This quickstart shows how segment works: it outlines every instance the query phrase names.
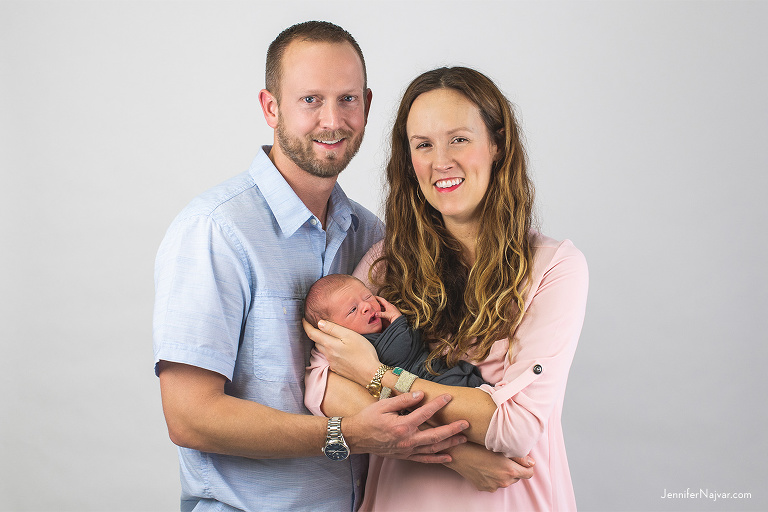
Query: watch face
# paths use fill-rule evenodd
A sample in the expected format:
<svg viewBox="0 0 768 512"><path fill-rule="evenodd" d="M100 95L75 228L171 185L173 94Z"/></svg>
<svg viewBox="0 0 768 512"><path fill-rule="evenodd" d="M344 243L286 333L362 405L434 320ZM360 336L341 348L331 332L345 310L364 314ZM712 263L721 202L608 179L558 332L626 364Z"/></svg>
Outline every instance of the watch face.
<svg viewBox="0 0 768 512"><path fill-rule="evenodd" d="M325 446L324 451L325 454L329 459L339 461L344 460L348 457L349 453L348 447L340 443L330 443Z"/></svg>

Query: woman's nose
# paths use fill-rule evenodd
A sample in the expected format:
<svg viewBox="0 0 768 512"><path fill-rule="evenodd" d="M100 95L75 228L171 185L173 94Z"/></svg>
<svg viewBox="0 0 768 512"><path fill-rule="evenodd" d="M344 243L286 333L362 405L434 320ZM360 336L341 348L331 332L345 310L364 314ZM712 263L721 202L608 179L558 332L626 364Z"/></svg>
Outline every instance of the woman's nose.
<svg viewBox="0 0 768 512"><path fill-rule="evenodd" d="M448 148L443 146L437 146L435 152L434 151L433 169L439 171L444 171L452 168L453 161Z"/></svg>

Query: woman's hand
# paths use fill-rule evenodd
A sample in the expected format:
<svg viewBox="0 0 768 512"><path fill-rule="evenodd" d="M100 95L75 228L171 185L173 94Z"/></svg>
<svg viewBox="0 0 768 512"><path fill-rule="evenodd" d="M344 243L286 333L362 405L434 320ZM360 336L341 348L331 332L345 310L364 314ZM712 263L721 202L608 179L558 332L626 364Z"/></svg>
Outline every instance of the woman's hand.
<svg viewBox="0 0 768 512"><path fill-rule="evenodd" d="M534 460L529 456L521 458L509 459L502 454L491 452L484 447L473 443L466 443L447 450L453 461L444 465L458 473L463 477L473 483L479 491L493 492L500 488L505 488L517 482L522 478L528 479L533 476L533 470Z"/></svg>
<svg viewBox="0 0 768 512"><path fill-rule="evenodd" d="M365 387L381 365L373 345L361 335L351 330L325 320L319 322L320 329L315 328L304 319L303 326L308 336L315 344L318 351L327 359L332 371Z"/></svg>
<svg viewBox="0 0 768 512"><path fill-rule="evenodd" d="M376 300L378 301L382 308L381 312L375 314L384 321L382 323L384 328L390 325L393 321L402 316L401 312L393 305L383 298L375 295Z"/></svg>

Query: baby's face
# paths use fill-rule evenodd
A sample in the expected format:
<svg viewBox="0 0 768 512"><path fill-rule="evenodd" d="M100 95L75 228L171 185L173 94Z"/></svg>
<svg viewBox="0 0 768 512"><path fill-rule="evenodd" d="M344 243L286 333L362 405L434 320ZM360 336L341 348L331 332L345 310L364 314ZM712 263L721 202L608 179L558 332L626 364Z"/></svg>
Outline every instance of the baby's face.
<svg viewBox="0 0 768 512"><path fill-rule="evenodd" d="M381 311L381 306L372 293L360 282L356 280L349 280L349 282L332 293L330 298L333 312L329 319L335 323L350 329L360 334L368 334L382 332L382 320L375 314Z"/></svg>

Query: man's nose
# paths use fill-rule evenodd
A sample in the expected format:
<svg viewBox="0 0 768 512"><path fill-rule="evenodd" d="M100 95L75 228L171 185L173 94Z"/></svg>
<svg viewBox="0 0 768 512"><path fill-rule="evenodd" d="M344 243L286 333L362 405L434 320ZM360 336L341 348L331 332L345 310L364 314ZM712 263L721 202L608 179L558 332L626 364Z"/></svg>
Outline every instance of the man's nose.
<svg viewBox="0 0 768 512"><path fill-rule="evenodd" d="M320 115L320 127L325 130L335 130L339 128L341 123L341 114L340 107L334 102L328 102L321 108Z"/></svg>

